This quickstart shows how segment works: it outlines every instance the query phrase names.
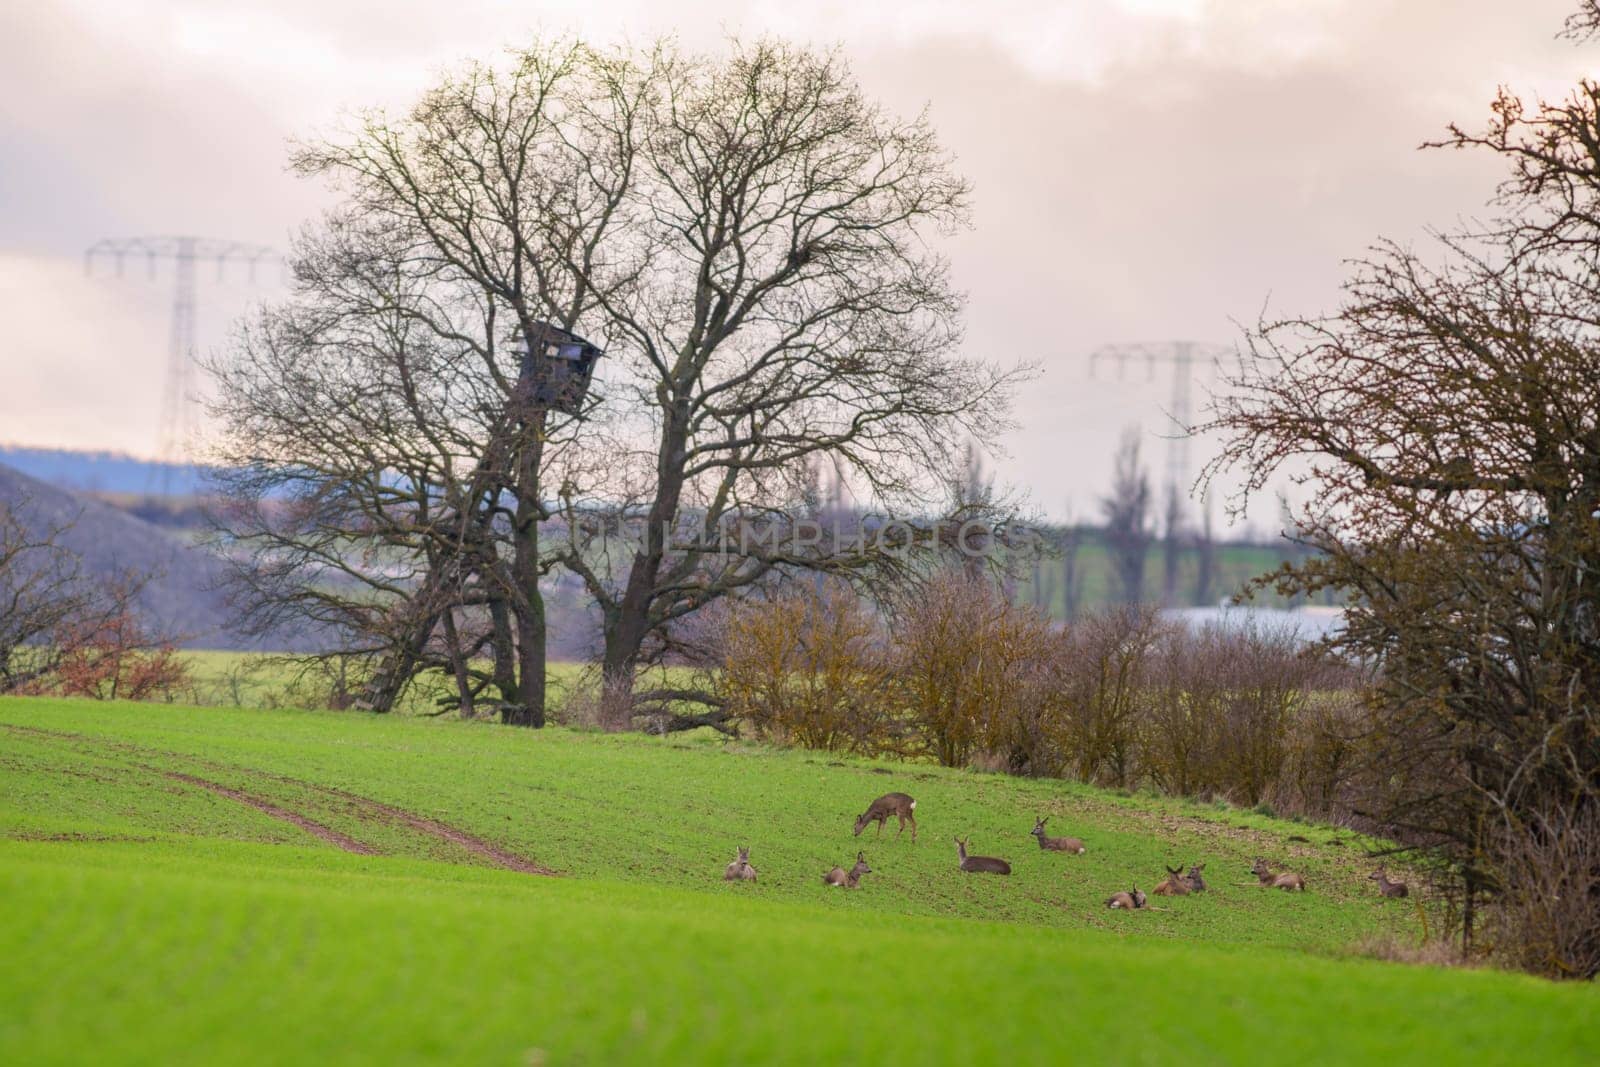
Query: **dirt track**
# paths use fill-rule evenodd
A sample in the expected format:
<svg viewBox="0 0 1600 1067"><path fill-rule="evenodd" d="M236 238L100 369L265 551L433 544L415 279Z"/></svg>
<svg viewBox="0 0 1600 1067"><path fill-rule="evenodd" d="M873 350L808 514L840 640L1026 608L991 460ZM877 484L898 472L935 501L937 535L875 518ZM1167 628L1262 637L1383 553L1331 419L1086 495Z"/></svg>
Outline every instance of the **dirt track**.
<svg viewBox="0 0 1600 1067"><path fill-rule="evenodd" d="M380 855L385 853L277 801L188 772L148 765L141 760L152 759L203 769L208 773L281 783L342 801L347 815L358 822L399 825L437 841L444 842L499 867L535 876L560 876L557 871L444 822L338 788L275 774L211 761L195 756L120 742L105 741L85 734L0 723L0 728L38 740L70 742L102 753L115 753L116 760L131 769L158 775L217 794L292 825L341 850L360 855Z"/></svg>

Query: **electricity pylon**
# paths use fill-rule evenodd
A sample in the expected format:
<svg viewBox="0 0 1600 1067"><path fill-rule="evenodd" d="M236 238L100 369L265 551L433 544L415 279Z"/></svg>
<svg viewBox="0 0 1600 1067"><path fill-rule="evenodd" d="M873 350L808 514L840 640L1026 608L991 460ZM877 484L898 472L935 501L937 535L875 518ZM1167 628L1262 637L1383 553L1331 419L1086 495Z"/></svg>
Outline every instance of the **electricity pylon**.
<svg viewBox="0 0 1600 1067"><path fill-rule="evenodd" d="M187 459L187 445L196 427L191 392L194 377L197 310L197 263L215 263L217 281L222 282L229 264L245 264L250 282L255 280L258 264L279 259L277 251L267 246L189 236L158 236L100 240L85 251L85 272L92 273L96 261L111 259L118 277L122 277L127 259L143 257L150 277L155 278L158 262L171 261L176 267L169 335L168 358L158 434L159 490L164 496L171 491L172 470Z"/></svg>
<svg viewBox="0 0 1600 1067"><path fill-rule="evenodd" d="M1116 368L1118 380L1126 380L1129 364L1143 363L1146 369L1146 381L1154 381L1158 365L1170 367L1172 376L1168 415L1177 425L1177 432L1169 437L1166 465L1167 491L1177 493L1180 499L1187 497L1191 483L1189 436L1193 415L1192 406L1193 384L1197 376L1233 350L1225 346L1191 341L1168 341L1113 344L1102 346L1091 354L1091 375L1095 374L1103 363L1113 363Z"/></svg>

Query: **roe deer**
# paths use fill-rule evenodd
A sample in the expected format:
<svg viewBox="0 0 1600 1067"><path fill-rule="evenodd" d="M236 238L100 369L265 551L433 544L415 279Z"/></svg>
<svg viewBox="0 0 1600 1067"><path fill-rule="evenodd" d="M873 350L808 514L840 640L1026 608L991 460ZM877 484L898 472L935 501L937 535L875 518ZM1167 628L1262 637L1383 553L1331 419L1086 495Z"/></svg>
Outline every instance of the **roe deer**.
<svg viewBox="0 0 1600 1067"><path fill-rule="evenodd" d="M898 816L899 826L897 834L903 834L908 821L911 826L913 844L916 840L917 830L914 815L916 801L907 794L896 792L883 795L874 800L866 811L858 817L854 825L854 835L859 836L869 822L877 821L878 826L879 837L889 816Z"/></svg>
<svg viewBox="0 0 1600 1067"><path fill-rule="evenodd" d="M1108 908L1132 910L1147 908L1147 896L1134 885L1131 892L1124 891L1118 892L1107 898L1105 903Z"/></svg>
<svg viewBox="0 0 1600 1067"><path fill-rule="evenodd" d="M840 867L835 867L823 876L824 885L837 886L847 888L856 888L863 874L872 873L864 858L864 853L858 852L856 861L852 868L847 871Z"/></svg>
<svg viewBox="0 0 1600 1067"><path fill-rule="evenodd" d="M1190 891L1190 887L1181 867L1176 868L1164 866L1168 873L1168 877L1156 886L1153 891L1156 895L1169 896L1178 896L1187 895Z"/></svg>
<svg viewBox="0 0 1600 1067"><path fill-rule="evenodd" d="M1376 881L1381 895L1386 898L1404 898L1408 896L1408 886L1403 882L1395 882L1388 879L1385 867L1381 865L1376 871L1369 875L1369 879Z"/></svg>
<svg viewBox="0 0 1600 1067"><path fill-rule="evenodd" d="M1256 875L1261 887L1279 888L1289 891L1305 891L1305 879L1299 874L1291 873L1273 874L1264 860L1258 857L1251 868L1251 872Z"/></svg>
<svg viewBox="0 0 1600 1067"><path fill-rule="evenodd" d="M749 862L749 847L739 847L737 859L728 864L725 870L724 881L748 880L754 882L757 878L757 871Z"/></svg>
<svg viewBox="0 0 1600 1067"><path fill-rule="evenodd" d="M1005 860L993 857L981 856L968 856L966 849L966 840L954 838L958 847L959 869L969 873L991 873L1005 875L1011 874L1011 867Z"/></svg>
<svg viewBox="0 0 1600 1067"><path fill-rule="evenodd" d="M1048 817L1036 818L1036 823L1030 834L1036 837L1041 850L1065 852L1073 854L1083 854L1086 850L1082 841L1072 837L1051 837L1046 834L1044 828Z"/></svg>
<svg viewBox="0 0 1600 1067"><path fill-rule="evenodd" d="M1190 867L1186 878L1190 892L1205 892L1208 888L1203 878L1202 874L1205 864L1201 863Z"/></svg>

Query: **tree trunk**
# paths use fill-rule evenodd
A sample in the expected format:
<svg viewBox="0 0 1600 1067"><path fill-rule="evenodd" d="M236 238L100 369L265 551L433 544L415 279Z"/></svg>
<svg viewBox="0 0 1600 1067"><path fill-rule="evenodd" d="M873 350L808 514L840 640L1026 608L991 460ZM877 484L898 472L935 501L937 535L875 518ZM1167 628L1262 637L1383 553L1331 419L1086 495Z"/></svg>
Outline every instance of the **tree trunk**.
<svg viewBox="0 0 1600 1067"><path fill-rule="evenodd" d="M662 564L667 554L669 531L677 513L683 486L688 412L687 405L680 400L667 410L658 459L658 490L647 519L643 546L635 553L624 594L606 628L602 669L604 710L608 716L625 714L631 701L634 677L643 645L651 629L650 614Z"/></svg>
<svg viewBox="0 0 1600 1067"><path fill-rule="evenodd" d="M539 409L524 422L522 444L517 457L516 486L515 541L512 567L517 596L513 606L516 619L519 700L507 707L504 722L541 729L545 724L546 671L546 615L539 583L539 523L543 519L539 479L542 456L545 413Z"/></svg>
<svg viewBox="0 0 1600 1067"><path fill-rule="evenodd" d="M458 691L458 713L462 718L471 719L475 714L472 686L465 655L462 649L458 629L455 623L454 611L452 607L443 614L443 623Z"/></svg>
<svg viewBox="0 0 1600 1067"><path fill-rule="evenodd" d="M503 721L507 721L505 709L516 705L520 697L515 660L515 645L510 611L504 599L494 599L489 606L492 627L493 673L494 684L499 694Z"/></svg>
<svg viewBox="0 0 1600 1067"><path fill-rule="evenodd" d="M431 606L438 598L439 578L437 561L430 570L422 590L406 607L414 616L407 621L407 627L384 657L376 671L365 685L356 707L385 714L392 710L400 695L415 673L416 666L437 624L439 615Z"/></svg>

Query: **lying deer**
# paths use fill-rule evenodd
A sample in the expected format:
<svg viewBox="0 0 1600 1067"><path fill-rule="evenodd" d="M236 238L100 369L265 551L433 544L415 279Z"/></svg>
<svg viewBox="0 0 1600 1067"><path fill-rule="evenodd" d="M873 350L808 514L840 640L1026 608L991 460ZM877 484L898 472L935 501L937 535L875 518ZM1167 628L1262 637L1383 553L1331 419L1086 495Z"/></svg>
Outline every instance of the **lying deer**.
<svg viewBox="0 0 1600 1067"><path fill-rule="evenodd" d="M1041 850L1064 852L1075 854L1083 854L1086 850L1082 841L1073 837L1052 837L1047 835L1044 828L1048 817L1036 817L1036 823L1030 834L1036 837Z"/></svg>
<svg viewBox="0 0 1600 1067"><path fill-rule="evenodd" d="M1147 908L1147 896L1134 885L1130 892L1124 891L1118 892L1107 898L1105 903L1108 908L1132 910L1143 909Z"/></svg>
<svg viewBox="0 0 1600 1067"><path fill-rule="evenodd" d="M1164 866L1168 873L1168 877L1156 886L1153 891L1156 895L1167 896L1180 896L1187 895L1191 890L1190 886L1181 866L1176 868Z"/></svg>
<svg viewBox="0 0 1600 1067"><path fill-rule="evenodd" d="M874 800L866 811L858 817L854 825L854 835L859 836L869 822L877 821L878 826L879 837L889 816L898 816L899 828L897 835L903 833L908 821L911 826L913 844L917 833L914 811L917 802L907 794L896 792L883 795Z"/></svg>
<svg viewBox="0 0 1600 1067"><path fill-rule="evenodd" d="M1385 867L1381 865L1376 871L1369 875L1369 879L1376 881L1381 895L1386 898L1404 898L1408 896L1408 886L1403 882L1395 882L1388 879Z"/></svg>
<svg viewBox="0 0 1600 1067"><path fill-rule="evenodd" d="M1250 871L1257 876L1259 886L1283 889L1287 891L1305 891L1306 887L1303 876L1293 873L1273 874L1264 859L1257 857Z"/></svg>
<svg viewBox="0 0 1600 1067"><path fill-rule="evenodd" d="M1205 892L1208 888L1203 878L1202 874L1205 864L1201 863L1190 867L1186 878L1190 892Z"/></svg>
<svg viewBox="0 0 1600 1067"><path fill-rule="evenodd" d="M746 880L754 882L757 878L757 871L749 862L749 847L739 847L737 858L726 866L724 877L724 881L733 881Z"/></svg>
<svg viewBox="0 0 1600 1067"><path fill-rule="evenodd" d="M824 884L852 889L858 887L861 876L867 873L872 873L864 858L864 853L858 852L857 859L853 867L847 871L840 867L836 866L823 876Z"/></svg>
<svg viewBox="0 0 1600 1067"><path fill-rule="evenodd" d="M984 856L969 856L966 850L966 840L954 838L958 848L959 862L959 870L970 873L990 873L1008 875L1012 872L1009 863L1002 859Z"/></svg>

